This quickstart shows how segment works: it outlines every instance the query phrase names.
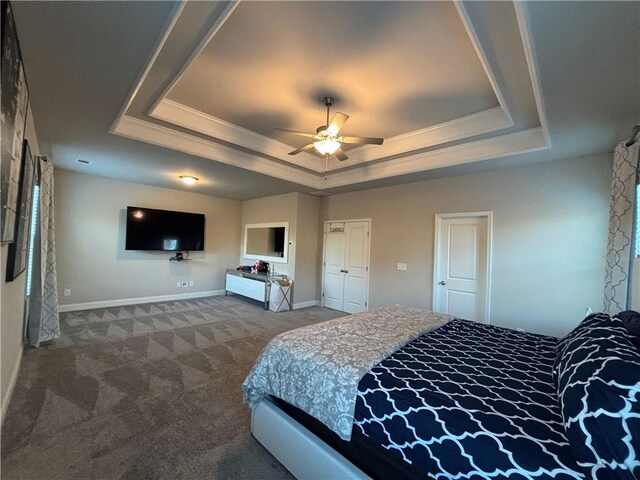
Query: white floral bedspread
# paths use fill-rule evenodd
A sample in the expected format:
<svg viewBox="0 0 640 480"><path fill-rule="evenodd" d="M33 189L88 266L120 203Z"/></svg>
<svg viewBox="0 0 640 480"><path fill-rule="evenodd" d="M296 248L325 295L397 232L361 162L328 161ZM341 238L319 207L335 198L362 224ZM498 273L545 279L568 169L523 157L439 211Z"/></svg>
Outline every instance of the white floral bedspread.
<svg viewBox="0 0 640 480"><path fill-rule="evenodd" d="M345 440L350 440L353 423L358 383L369 370L398 349L427 332L434 330L450 321L453 317L420 309L395 306L389 306L332 320L282 333L271 340L265 348L242 385L245 402L252 408L269 394L301 409L321 422Z"/></svg>

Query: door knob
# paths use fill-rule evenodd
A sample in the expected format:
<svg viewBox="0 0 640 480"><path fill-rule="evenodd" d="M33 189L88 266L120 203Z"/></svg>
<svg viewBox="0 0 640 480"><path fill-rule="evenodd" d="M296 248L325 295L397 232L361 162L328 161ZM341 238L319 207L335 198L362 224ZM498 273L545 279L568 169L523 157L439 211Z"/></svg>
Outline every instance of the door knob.
<svg viewBox="0 0 640 480"><path fill-rule="evenodd" d="M341 269L340 272L343 273L348 273L348 270Z"/></svg>
<svg viewBox="0 0 640 480"><path fill-rule="evenodd" d="M439 285L446 285L446 283L443 279L442 281L438 282Z"/></svg>

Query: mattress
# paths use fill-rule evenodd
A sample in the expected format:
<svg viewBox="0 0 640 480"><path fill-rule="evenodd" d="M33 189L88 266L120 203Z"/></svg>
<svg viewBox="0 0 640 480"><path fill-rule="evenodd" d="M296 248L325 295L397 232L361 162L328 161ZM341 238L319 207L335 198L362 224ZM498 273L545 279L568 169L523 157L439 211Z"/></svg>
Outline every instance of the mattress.
<svg viewBox="0 0 640 480"><path fill-rule="evenodd" d="M422 472L423 478L446 479L580 479L584 477L578 470L567 441L552 375L552 367L557 339L463 320L453 320L447 324L414 340L381 362L362 378L359 384L355 412L354 431L385 451L393 459L410 465L412 470Z"/></svg>

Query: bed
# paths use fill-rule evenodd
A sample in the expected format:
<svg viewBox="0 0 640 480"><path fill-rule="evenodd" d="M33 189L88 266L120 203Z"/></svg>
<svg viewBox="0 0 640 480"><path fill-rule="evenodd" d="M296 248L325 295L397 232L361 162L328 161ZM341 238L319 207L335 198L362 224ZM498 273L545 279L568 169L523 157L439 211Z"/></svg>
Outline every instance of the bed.
<svg viewBox="0 0 640 480"><path fill-rule="evenodd" d="M640 447L640 354L620 321L605 315L590 316L563 340L443 316L418 309L389 307L285 333L271 342L243 385L246 399L254 411L253 433L298 478L552 479L631 479L640 477ZM336 378L335 372L348 372Z"/></svg>

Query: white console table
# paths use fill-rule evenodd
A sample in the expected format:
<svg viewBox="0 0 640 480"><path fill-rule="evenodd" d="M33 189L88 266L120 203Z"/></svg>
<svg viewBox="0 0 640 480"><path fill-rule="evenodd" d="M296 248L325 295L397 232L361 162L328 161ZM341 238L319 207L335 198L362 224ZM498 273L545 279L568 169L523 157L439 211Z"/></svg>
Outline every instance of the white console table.
<svg viewBox="0 0 640 480"><path fill-rule="evenodd" d="M226 276L225 291L225 295L231 292L263 302L265 310L269 308L271 281L287 279L287 275L278 275L256 274L231 269L227 269Z"/></svg>

